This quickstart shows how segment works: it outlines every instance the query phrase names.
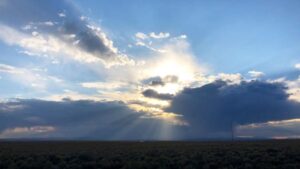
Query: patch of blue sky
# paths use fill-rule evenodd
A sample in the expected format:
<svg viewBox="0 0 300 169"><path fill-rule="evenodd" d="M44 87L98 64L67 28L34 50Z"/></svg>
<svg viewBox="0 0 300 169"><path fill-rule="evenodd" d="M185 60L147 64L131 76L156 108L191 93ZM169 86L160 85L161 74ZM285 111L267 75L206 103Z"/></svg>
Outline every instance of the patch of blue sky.
<svg viewBox="0 0 300 169"><path fill-rule="evenodd" d="M267 74L271 74L293 68L293 64L299 62L300 39L298 38L300 34L299 26L300 14L298 11L300 5L299 1L292 0L286 1L249 1L245 2L237 1L188 1L148 1L97 1L93 0L88 4L81 1L76 1L77 6L87 15L92 18L98 18L103 26L112 32L112 39L114 39L116 44L122 48L126 48L126 39L130 40L136 32L169 32L172 34L186 34L191 45L193 51L200 61L210 64L215 72L224 72L228 73L241 72L246 72L252 69L259 69Z"/></svg>

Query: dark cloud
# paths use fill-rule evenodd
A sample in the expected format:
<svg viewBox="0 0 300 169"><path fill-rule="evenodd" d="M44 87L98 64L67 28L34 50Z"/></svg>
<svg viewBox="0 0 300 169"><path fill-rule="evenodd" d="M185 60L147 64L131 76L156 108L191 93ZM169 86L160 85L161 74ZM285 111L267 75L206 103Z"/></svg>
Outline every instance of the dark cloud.
<svg viewBox="0 0 300 169"><path fill-rule="evenodd" d="M159 99L164 100L168 100L172 99L174 95L170 94L168 94L158 93L157 91L150 89L148 89L142 92L142 94L146 97Z"/></svg>
<svg viewBox="0 0 300 169"><path fill-rule="evenodd" d="M178 82L178 77L174 75L170 75L163 77L163 78L159 76L153 77L148 78L143 80L142 83L150 86L163 86L167 83L174 83Z"/></svg>
<svg viewBox="0 0 300 169"><path fill-rule="evenodd" d="M165 85L165 84L162 79L161 77L158 76L154 77L148 78L142 81L142 83L150 86L157 86L161 85L161 86Z"/></svg>
<svg viewBox="0 0 300 169"><path fill-rule="evenodd" d="M40 33L44 33L53 35L58 38L66 42L71 44L71 45L77 41L77 46L83 50L105 60L114 60L117 54L107 43L108 39L102 34L101 30L88 26L89 24L86 20L80 19L81 14L69 1L63 0L41 0L37 1L33 0L9 0L4 3L0 8L0 17L1 23L7 25L25 33L31 34L32 31L36 31ZM20 29L26 25L30 25L32 29L26 30ZM54 24L50 26L41 23L50 22ZM61 18L58 13L63 13L67 16ZM72 34L76 36L71 38L68 36Z"/></svg>
<svg viewBox="0 0 300 169"><path fill-rule="evenodd" d="M0 133L8 129L12 129L18 127L45 126L52 126L56 128L55 132L37 135L37 137L60 138L69 138L102 139L163 139L163 136L160 131L163 125L166 125L161 120L142 118L143 113L133 111L127 107L123 102L99 102L86 100L76 101L66 99L62 101L27 100L18 100L0 103ZM26 137L32 137L31 135Z"/></svg>
<svg viewBox="0 0 300 169"><path fill-rule="evenodd" d="M230 137L232 124L236 125L240 125L254 123L258 123L276 120L283 120L296 118L300 118L300 104L292 101L288 100L288 95L285 91L286 87L279 83L270 83L257 81L243 82L238 85L228 85L226 82L219 81L197 88L186 88L172 99L171 106L166 109L166 111L182 114L184 119L191 125L185 129L185 137L201 138L202 137Z"/></svg>
<svg viewBox="0 0 300 169"><path fill-rule="evenodd" d="M285 86L279 83L272 83L257 81L246 82L236 85L229 85L222 80L196 88L186 88L182 92L175 96L165 95L161 95L151 90L146 90L146 96L150 96L156 98L171 99L171 105L165 111L182 115L182 119L190 124L187 126L175 126L158 119L150 118L145 118L145 114L141 112L136 112L130 109L122 102L113 101L109 102L90 101L88 100L74 101L67 99L60 101L30 100L16 100L0 103L0 133L8 129L13 129L17 127L51 126L55 127L55 131L48 133L38 133L37 137L43 136L49 138L69 138L102 139L106 140L111 139L190 139L217 138L228 138L231 134L231 125L237 126L237 136L252 135L263 136L267 137L269 135L276 136L276 133L284 136L300 134L295 128L285 128L278 123L275 127L265 122L272 121L277 121L300 118L300 103L292 101L288 99ZM260 131L247 127L247 125L254 123L264 130ZM144 104L137 102L133 102L130 104ZM295 121L294 127L300 126ZM280 122L284 125L288 122Z"/></svg>

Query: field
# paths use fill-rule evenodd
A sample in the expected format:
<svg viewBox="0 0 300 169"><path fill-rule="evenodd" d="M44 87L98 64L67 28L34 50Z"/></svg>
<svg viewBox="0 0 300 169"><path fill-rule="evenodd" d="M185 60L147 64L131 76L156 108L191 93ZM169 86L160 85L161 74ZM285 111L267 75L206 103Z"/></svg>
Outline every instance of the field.
<svg viewBox="0 0 300 169"><path fill-rule="evenodd" d="M194 168L215 169L219 168L226 169L244 168L267 169L279 168L286 169L300 169L300 140L279 140L277 141L262 141L240 142L106 142L66 141L14 142L0 142L0 169L62 169L66 168L75 169L94 169L98 168L109 169L121 168L128 169L172 169L189 169Z"/></svg>

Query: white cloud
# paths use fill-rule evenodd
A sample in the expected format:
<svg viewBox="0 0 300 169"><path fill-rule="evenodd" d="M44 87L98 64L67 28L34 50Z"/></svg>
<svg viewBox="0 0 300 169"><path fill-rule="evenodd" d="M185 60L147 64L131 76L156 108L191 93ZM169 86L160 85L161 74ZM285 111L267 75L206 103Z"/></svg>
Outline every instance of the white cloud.
<svg viewBox="0 0 300 169"><path fill-rule="evenodd" d="M32 36L38 36L40 34L36 31L33 31L32 34Z"/></svg>
<svg viewBox="0 0 300 169"><path fill-rule="evenodd" d="M122 88L130 86L130 84L123 82L84 82L86 83L81 83L81 86L87 88L93 88L97 89L106 90L114 91L119 89Z"/></svg>
<svg viewBox="0 0 300 169"><path fill-rule="evenodd" d="M57 16L62 17L66 17L66 14L62 12L57 14L59 15Z"/></svg>
<svg viewBox="0 0 300 169"><path fill-rule="evenodd" d="M155 34L157 33L152 32L148 35L151 37L155 39L161 39L168 38L170 35L170 33L166 32L162 32Z"/></svg>
<svg viewBox="0 0 300 169"><path fill-rule="evenodd" d="M294 68L295 66L295 68L300 70L300 63L296 64L295 64Z"/></svg>
<svg viewBox="0 0 300 169"><path fill-rule="evenodd" d="M231 74L221 73L217 75L216 78L217 79L219 79L225 81L229 84L239 84L243 79L241 75L242 74L237 73L235 74Z"/></svg>
<svg viewBox="0 0 300 169"><path fill-rule="evenodd" d="M135 40L135 45L138 46L144 47L149 49L152 51L162 53L166 52L163 48L163 46L173 43L177 41L183 40L187 38L187 36L183 34L179 36L171 38L168 37L170 37L170 33L166 32L160 32L158 33L152 32L148 34L143 33L141 32L137 32L135 35L136 39ZM156 41L159 40L161 41Z"/></svg>
<svg viewBox="0 0 300 169"><path fill-rule="evenodd" d="M30 56L42 56L40 54L31 52L29 51L23 50L25 51L19 51L19 53L24 54Z"/></svg>
<svg viewBox="0 0 300 169"><path fill-rule="evenodd" d="M13 74L21 74L24 72L22 70L18 69L15 67L9 65L3 64L0 63L0 72L8 73Z"/></svg>
<svg viewBox="0 0 300 169"><path fill-rule="evenodd" d="M42 72L39 70L34 69L30 70L31 69L20 68L9 65L4 64L0 64L0 73L4 73L10 75L9 77L14 81L19 84L24 85L22 86L32 87L32 88L37 90L38 91L42 91L48 89L46 88L50 86L50 84L60 85L64 85L63 84L64 81L56 77L45 74L45 73L43 70Z"/></svg>
<svg viewBox="0 0 300 169"><path fill-rule="evenodd" d="M49 26L54 26L54 22L50 21L47 21L43 23L44 25Z"/></svg>
<svg viewBox="0 0 300 169"><path fill-rule="evenodd" d="M143 33L141 32L137 32L135 35L136 38L141 40L145 40L150 38L157 39L164 39L170 37L170 33L166 32L160 32L158 33L152 32L148 34ZM182 35L179 37L183 38L186 38L186 35Z"/></svg>
<svg viewBox="0 0 300 169"><path fill-rule="evenodd" d="M149 44L143 43L145 42L137 41L135 45L138 46L146 47L147 48L153 51L162 53L166 51L162 49L157 49L153 47Z"/></svg>
<svg viewBox="0 0 300 169"><path fill-rule="evenodd" d="M143 42L139 41L138 42L137 41L135 45L138 46L145 46L147 45Z"/></svg>
<svg viewBox="0 0 300 169"><path fill-rule="evenodd" d="M0 30L1 28L0 35L0 39L7 43L7 44L12 45L19 43L20 40L24 38L28 37L28 35L26 35L10 27L3 25L0 24Z"/></svg>
<svg viewBox="0 0 300 169"><path fill-rule="evenodd" d="M33 25L28 24L24 26L20 29L25 30L29 30L33 29L32 26Z"/></svg>
<svg viewBox="0 0 300 169"><path fill-rule="evenodd" d="M81 17L80 15L80 20L84 21L89 19L88 18L88 17L82 15Z"/></svg>
<svg viewBox="0 0 300 169"><path fill-rule="evenodd" d="M251 76L249 77L255 78L259 78L265 75L264 74L264 73L259 71L251 70L253 71L249 71L248 74Z"/></svg>
<svg viewBox="0 0 300 169"><path fill-rule="evenodd" d="M300 76L296 79L292 80L288 80L284 77L282 77L272 80L268 80L268 82L273 83L280 83L285 84L286 88L287 87L286 91L289 95L289 99L297 102L300 102Z"/></svg>
<svg viewBox="0 0 300 169"><path fill-rule="evenodd" d="M279 78L268 80L267 81L267 82L272 83L283 83L287 80L286 79L285 77L281 77Z"/></svg>
<svg viewBox="0 0 300 169"><path fill-rule="evenodd" d="M137 32L135 35L136 38L141 39L143 40L148 38L148 35L145 34L141 32Z"/></svg>
<svg viewBox="0 0 300 169"><path fill-rule="evenodd" d="M51 27L57 24L57 22L52 21L48 20L50 21L40 22L30 22L27 24L21 27L22 30L27 31L32 30L36 30L41 26L46 26Z"/></svg>
<svg viewBox="0 0 300 169"><path fill-rule="evenodd" d="M292 80L286 80L285 82L288 88L287 91L290 95L289 94L289 99L299 102L300 102L300 77L299 75L298 79Z"/></svg>
<svg viewBox="0 0 300 169"><path fill-rule="evenodd" d="M183 35L185 34L181 35L180 34L179 38L186 39L187 37L187 35Z"/></svg>
<svg viewBox="0 0 300 169"><path fill-rule="evenodd" d="M76 45L76 41L73 43L69 43L60 39L60 38L52 35L46 34L40 34L36 32L37 31L32 32L32 36L22 33L10 27L4 25L0 25L1 32L0 33L0 39L9 44L10 45L17 45L23 48L27 54L33 54L43 56L56 56L54 57L63 56L67 56L78 61L87 63L96 62L103 63L107 67L115 65L135 64L134 60L131 59L127 56L118 52L118 50L113 46L113 42L107 38L105 34L99 30L99 28L92 26L88 27L94 31L95 31L96 35L103 40L103 42L109 50L111 50L114 54L114 56L103 56L99 54L90 53L73 45Z"/></svg>

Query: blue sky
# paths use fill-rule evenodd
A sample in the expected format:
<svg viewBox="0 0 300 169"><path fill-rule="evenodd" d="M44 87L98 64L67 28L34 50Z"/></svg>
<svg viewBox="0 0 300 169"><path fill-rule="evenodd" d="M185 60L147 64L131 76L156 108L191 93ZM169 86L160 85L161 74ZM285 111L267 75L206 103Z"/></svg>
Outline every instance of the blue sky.
<svg viewBox="0 0 300 169"><path fill-rule="evenodd" d="M300 79L300 24L299 1L295 0L282 1L278 0L250 1L162 1L116 1L96 0L82 1L76 0L34 1L0 0L0 100L0 121L7 118L11 123L0 125L0 137L6 138L13 137L65 137L66 132L70 138L92 138L85 133L100 132L95 139L139 139L140 132L137 127L148 131L145 139L228 138L230 131L227 127L230 122L225 119L235 119L237 137L267 137L273 138L300 137L297 129L299 125ZM57 116L49 116L54 113L68 114L60 116L70 119L64 125ZM66 109L76 110L75 114L64 112ZM113 115L106 117L107 106ZM58 107L56 112L50 107L54 105ZM79 126L76 130L70 127L75 124ZM12 112L10 117L3 116L8 112ZM112 135L105 132L108 127ZM260 101L254 97L265 98ZM21 113L27 111L28 116ZM115 110L120 110L119 116ZM43 114L37 113L44 110ZM218 123L214 126L209 124Z"/></svg>
<svg viewBox="0 0 300 169"><path fill-rule="evenodd" d="M113 34L112 38L117 39L121 37L128 39L136 32L169 32L174 35L179 34L186 34L191 45L192 50L200 61L210 64L213 68L215 72L246 72L250 69L257 69L271 73L290 69L295 63L299 62L298 56L299 50L299 23L300 15L298 11L299 1L267 1L251 1L247 2L229 1L192 1L188 3L183 1L173 1L172 3L165 1L133 1L130 3L123 1L113 2L109 1L90 1L88 3L77 1L78 7L87 14L98 21ZM272 60L274 64L266 64ZM125 44L117 44L121 47Z"/></svg>

